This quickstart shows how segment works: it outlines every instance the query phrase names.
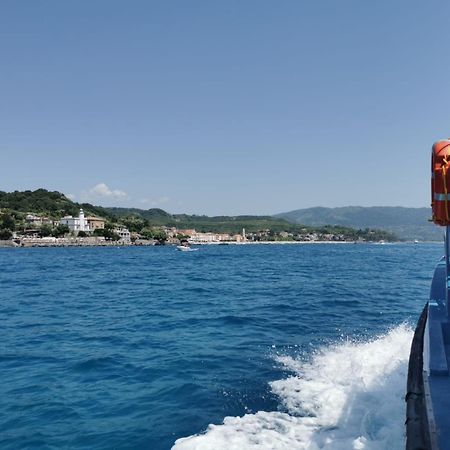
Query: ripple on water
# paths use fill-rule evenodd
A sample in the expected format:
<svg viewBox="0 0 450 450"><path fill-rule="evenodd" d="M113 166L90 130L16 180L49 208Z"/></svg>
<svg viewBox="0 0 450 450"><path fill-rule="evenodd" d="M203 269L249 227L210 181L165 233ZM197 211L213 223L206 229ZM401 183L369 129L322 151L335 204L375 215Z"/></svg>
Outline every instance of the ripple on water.
<svg viewBox="0 0 450 450"><path fill-rule="evenodd" d="M146 248L0 249L0 322L2 333L0 348L1 448L170 449L177 439L194 436L177 444L177 448L231 449L236 448L298 448L303 441L324 449L396 449L398 432L403 429L403 414L398 411L410 331L400 323L416 321L428 293L434 263L441 255L441 245L351 246L274 246L209 246L185 256L171 248L158 247ZM381 392L389 385L396 402L388 402ZM379 343L383 343L388 353L381 352ZM373 400L375 409L367 407Z"/></svg>

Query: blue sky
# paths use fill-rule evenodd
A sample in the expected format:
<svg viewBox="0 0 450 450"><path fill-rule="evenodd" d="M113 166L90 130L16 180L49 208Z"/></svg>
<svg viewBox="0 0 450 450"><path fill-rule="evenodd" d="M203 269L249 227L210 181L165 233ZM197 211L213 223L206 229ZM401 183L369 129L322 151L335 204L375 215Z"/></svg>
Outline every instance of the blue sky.
<svg viewBox="0 0 450 450"><path fill-rule="evenodd" d="M87 0L69 1L2 0L0 10L0 190L21 190L42 187L70 194L77 200L116 206L160 207L168 211L204 214L270 214L311 206L380 205L429 206L429 160L432 141L450 136L450 36L446 29L450 16L450 2L335 0L288 1L241 0L143 1Z"/></svg>

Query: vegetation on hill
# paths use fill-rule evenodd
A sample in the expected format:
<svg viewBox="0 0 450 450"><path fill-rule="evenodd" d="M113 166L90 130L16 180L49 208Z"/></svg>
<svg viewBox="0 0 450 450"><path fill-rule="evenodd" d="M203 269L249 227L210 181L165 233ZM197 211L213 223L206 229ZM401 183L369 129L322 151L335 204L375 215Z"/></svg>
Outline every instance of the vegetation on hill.
<svg viewBox="0 0 450 450"><path fill-rule="evenodd" d="M366 228L362 229L354 229L350 227L324 225L326 226L315 227L295 224L283 219L270 216L218 216L212 217L200 215L170 214L160 209L141 210L134 208L105 208L111 213L116 215L119 221L125 224L130 230L134 229L136 224L148 222L153 226L162 226L175 227L179 229L194 229L200 232L210 232L236 234L245 229L247 234L261 234L262 230L269 237L286 231L289 235L286 240L291 239L301 234L310 234L317 233L321 235L331 234L342 235L351 240L358 240L359 238L376 241L380 240L393 241L397 240L395 235L388 232Z"/></svg>
<svg viewBox="0 0 450 450"><path fill-rule="evenodd" d="M293 223L297 223L312 226L321 226L326 224L339 225L355 228L373 228L385 230L395 234L402 239L409 240L419 239L420 240L442 240L442 229L429 222L431 215L431 208L381 207L364 207L351 206L347 207L329 208L321 207L301 209L279 214L274 217L283 218Z"/></svg>
<svg viewBox="0 0 450 450"><path fill-rule="evenodd" d="M285 231L294 231L298 229L297 225L291 223L284 219L280 219L269 216L219 216L211 217L202 215L170 214L161 209L156 209L142 210L135 208L105 208L108 212L116 216L121 222L129 224L135 221L146 221L153 226L161 226L174 227L182 229L194 229L201 232L235 233L240 233L244 227L247 232L254 232L262 230L270 229L276 232Z"/></svg>
<svg viewBox="0 0 450 450"><path fill-rule="evenodd" d="M16 191L9 193L0 191L0 239L10 239L14 231L22 233L35 228L40 237L52 236L57 237L61 237L69 232L68 226L55 224L61 217L68 215L77 216L81 207L87 216L91 215L95 216L102 217L109 221L116 221L116 218L103 208L86 203L79 204L72 201L63 194L56 191L51 192L44 189L40 189L33 191ZM27 223L26 218L27 214L32 214L46 219L38 226L34 224Z"/></svg>
<svg viewBox="0 0 450 450"><path fill-rule="evenodd" d="M355 229L347 226L323 224L318 227L290 222L284 218L268 216L221 216L211 217L200 215L170 214L161 209L142 210L137 208L103 208L86 203L80 204L72 201L61 193L39 189L35 191L14 192L10 193L0 192L0 236L8 237L16 230L26 230L26 215L31 213L52 219L39 227L41 236L51 235L58 237L67 233L67 227L51 223L66 215L78 216L80 207L84 209L86 215L93 215L107 220L105 230L96 230L96 234L101 234L107 237L112 234L115 225L125 226L132 232L137 232L146 237L161 240L165 238L163 227L173 227L179 230L194 229L199 232L207 232L226 233L232 235L241 233L244 228L248 236L255 240L309 240L304 236L314 236L319 239L325 238L331 240L381 240L392 241L397 239L392 233L367 228Z"/></svg>
<svg viewBox="0 0 450 450"><path fill-rule="evenodd" d="M162 209L156 208L145 210L137 208L111 207L108 207L104 209L114 216L118 218L129 217L134 217L151 221L152 223L156 225L158 224L163 225L170 221L173 216Z"/></svg>
<svg viewBox="0 0 450 450"><path fill-rule="evenodd" d="M78 215L80 207L84 209L86 215L93 215L103 217L109 219L114 219L113 215L109 213L106 209L86 203L79 204L70 200L62 193L55 191L51 192L44 189L39 189L34 191L16 191L9 193L0 191L0 210L6 209L10 211L13 216L21 216L25 214L31 213L44 215L50 218L58 219L66 215Z"/></svg>

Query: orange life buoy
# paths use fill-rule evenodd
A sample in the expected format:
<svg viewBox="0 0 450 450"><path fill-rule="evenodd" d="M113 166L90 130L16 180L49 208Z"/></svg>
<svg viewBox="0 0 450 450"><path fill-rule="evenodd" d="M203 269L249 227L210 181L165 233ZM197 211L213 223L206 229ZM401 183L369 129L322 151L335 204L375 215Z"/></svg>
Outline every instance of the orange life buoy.
<svg viewBox="0 0 450 450"><path fill-rule="evenodd" d="M450 225L450 140L442 140L435 143L432 148L432 172L431 185L432 197L431 201L433 222L437 224L437 225L446 226Z"/></svg>

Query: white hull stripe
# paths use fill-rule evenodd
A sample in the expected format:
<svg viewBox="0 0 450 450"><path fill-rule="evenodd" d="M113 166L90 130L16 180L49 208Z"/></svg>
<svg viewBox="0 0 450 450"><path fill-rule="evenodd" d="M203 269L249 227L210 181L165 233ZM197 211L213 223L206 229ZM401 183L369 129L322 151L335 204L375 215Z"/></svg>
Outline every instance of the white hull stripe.
<svg viewBox="0 0 450 450"><path fill-rule="evenodd" d="M439 201L441 201L450 200L450 194L442 194L434 193L434 200Z"/></svg>

